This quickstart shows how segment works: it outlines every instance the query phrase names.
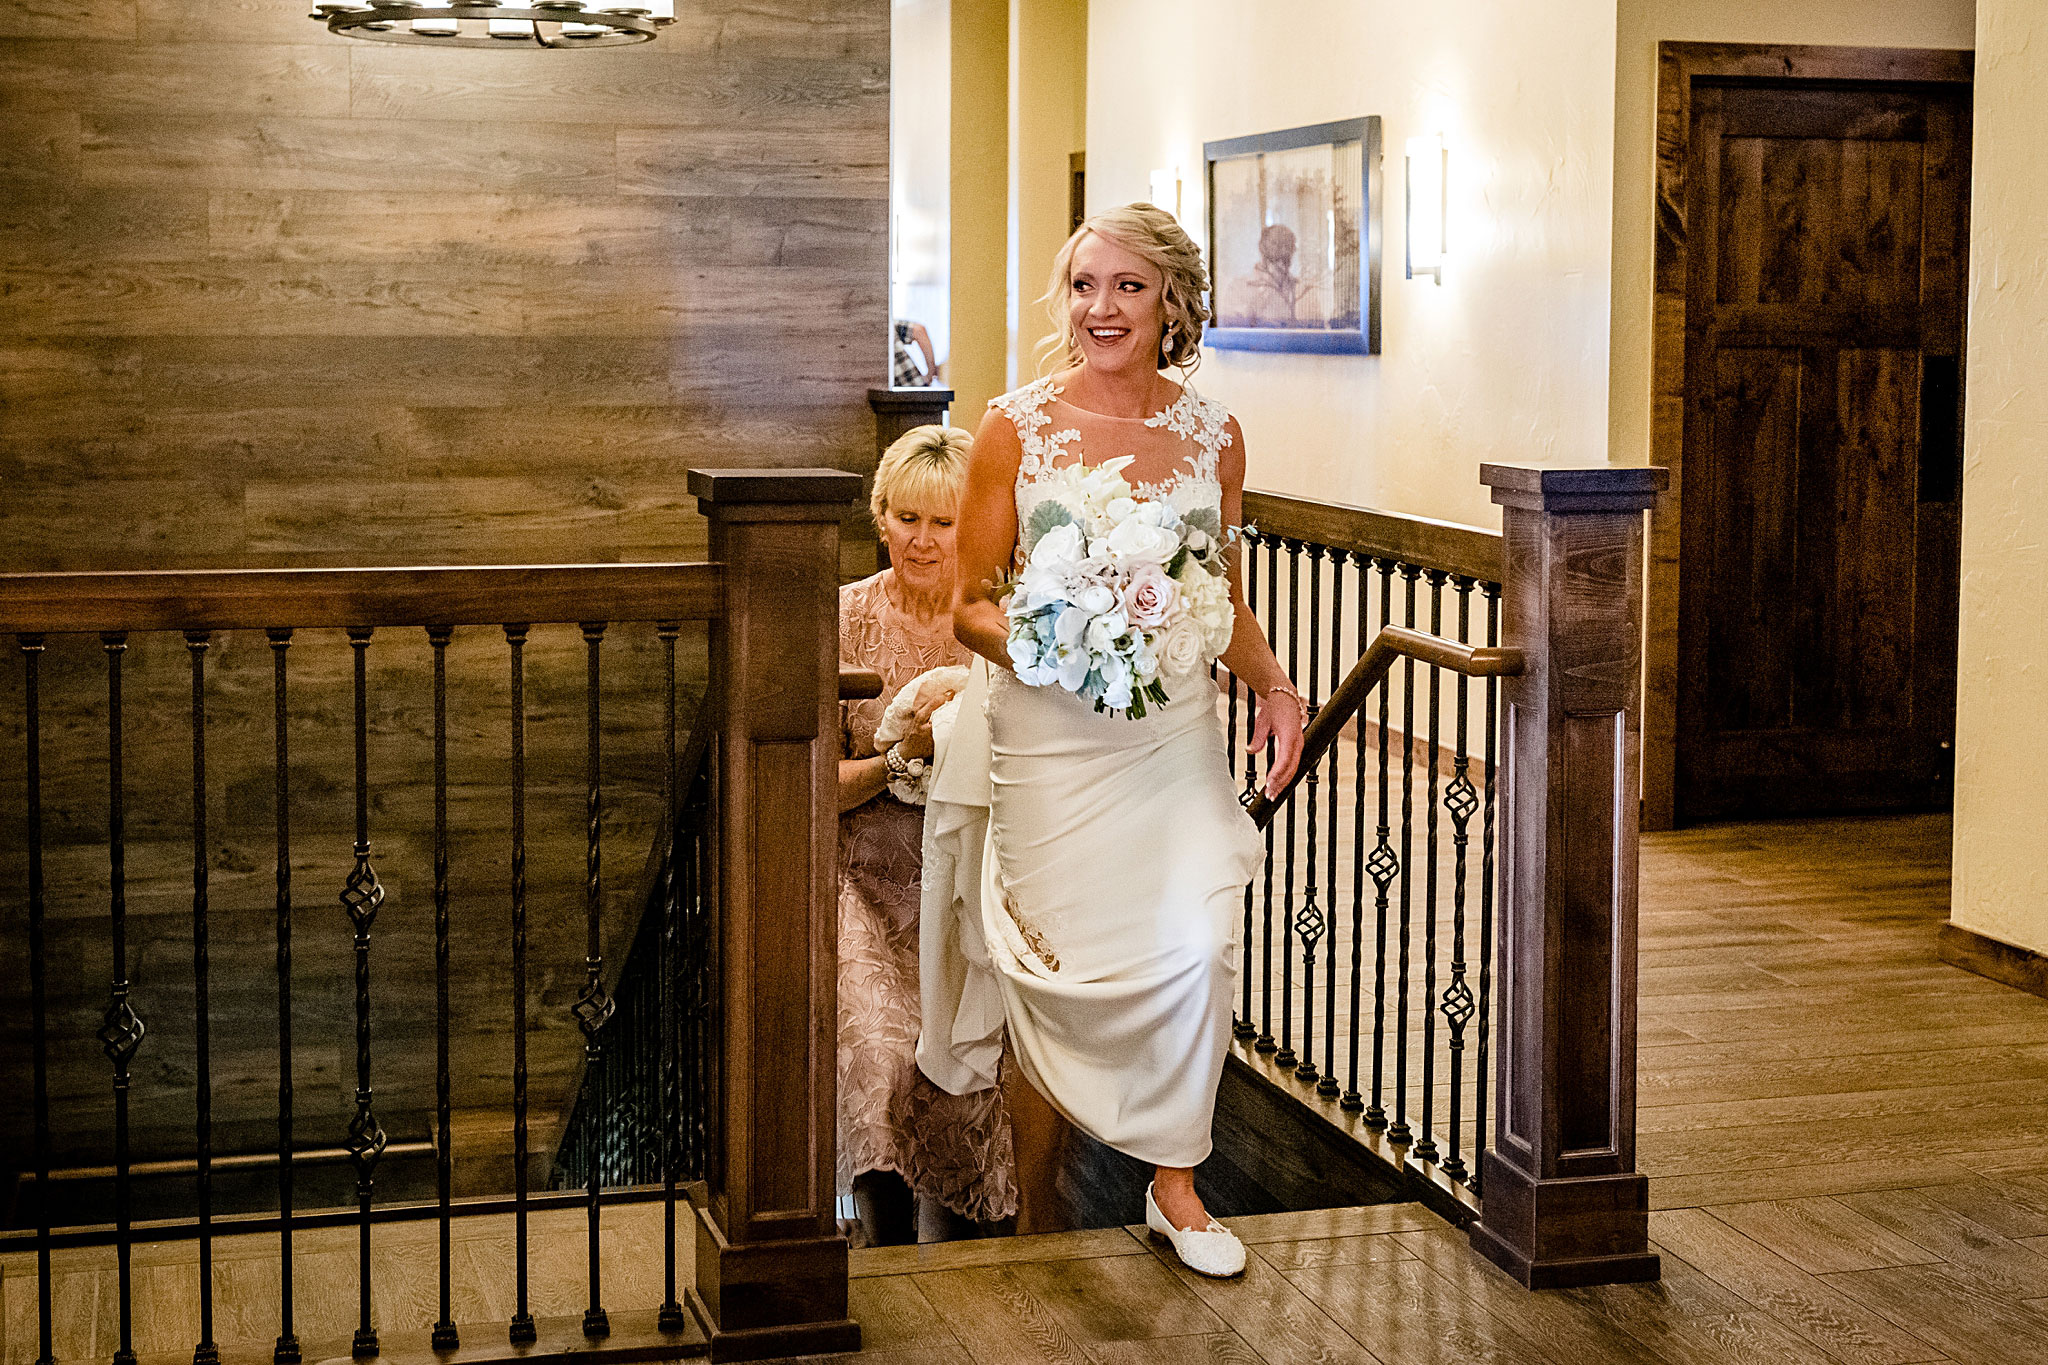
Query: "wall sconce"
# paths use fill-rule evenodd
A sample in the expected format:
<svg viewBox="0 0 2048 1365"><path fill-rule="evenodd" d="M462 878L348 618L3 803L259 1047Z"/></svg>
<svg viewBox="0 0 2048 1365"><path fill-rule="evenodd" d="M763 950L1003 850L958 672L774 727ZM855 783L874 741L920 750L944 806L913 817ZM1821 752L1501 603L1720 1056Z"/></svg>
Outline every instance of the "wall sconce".
<svg viewBox="0 0 2048 1365"><path fill-rule="evenodd" d="M1440 286L1446 243L1447 167L1448 155L1440 133L1406 140L1406 277L1412 279L1427 276Z"/></svg>

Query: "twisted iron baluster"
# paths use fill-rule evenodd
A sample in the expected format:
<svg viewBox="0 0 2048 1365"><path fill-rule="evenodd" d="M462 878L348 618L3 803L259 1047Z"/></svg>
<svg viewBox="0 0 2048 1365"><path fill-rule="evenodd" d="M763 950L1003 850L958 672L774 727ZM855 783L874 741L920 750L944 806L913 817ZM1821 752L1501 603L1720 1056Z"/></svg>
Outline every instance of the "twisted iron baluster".
<svg viewBox="0 0 2048 1365"><path fill-rule="evenodd" d="M113 966L110 1001L97 1036L113 1068L115 1115L117 1289L119 1342L113 1365L133 1365L131 1181L129 1153L130 1065L146 1034L146 1026L130 1005L126 957L125 855L122 692L122 660L127 648L126 632L111 632L100 635L108 666L108 726L110 914Z"/></svg>
<svg viewBox="0 0 2048 1365"><path fill-rule="evenodd" d="M1375 884L1376 929L1372 1085L1372 1102L1365 1112L1365 1121L1370 1131L1385 1131L1388 1122L1384 1102L1384 1077L1387 969L1390 887L1402 864L1390 846L1389 775L1390 715L1390 680L1384 678L1378 686L1379 701L1378 734L1379 741L1377 842L1365 865ZM1373 561L1380 575L1380 619L1383 624L1391 620L1392 584L1395 561L1382 557Z"/></svg>
<svg viewBox="0 0 2048 1365"><path fill-rule="evenodd" d="M585 1041L586 1075L598 1075L603 1051L599 1033L615 1011L615 1004L604 987L601 942L601 880L600 857L601 811L600 760L601 731L600 648L606 625L601 622L581 624L587 659L586 939L585 982L572 1010ZM584 1336L599 1339L609 1334L608 1316L601 1303L600 1198L602 1163L597 1154L604 1127L603 1087L592 1091L592 1158L589 1165L587 1210L589 1301L583 1321Z"/></svg>
<svg viewBox="0 0 2048 1365"><path fill-rule="evenodd" d="M359 1320L352 1342L352 1355L360 1359L380 1354L378 1335L373 1325L371 1267L371 1208L375 1170L388 1140L376 1118L371 1080L369 969L370 963L370 930L386 895L371 862L368 825L366 653L373 633L369 628L352 628L346 631L354 654L355 746L355 865L340 896L353 927L355 955L356 1060L355 1114L348 1128L347 1148L357 1179L358 1213Z"/></svg>
<svg viewBox="0 0 2048 1365"><path fill-rule="evenodd" d="M1422 1106L1420 1133L1413 1152L1417 1160L1435 1162L1439 1156L1433 1127L1435 1088L1435 1037L1437 913L1439 879L1438 856L1438 783L1440 742L1441 668L1429 666L1429 714L1425 810L1424 979L1423 987ZM1442 635L1442 592L1447 576L1443 570L1431 569L1426 572L1430 588L1430 630L1432 635Z"/></svg>
<svg viewBox="0 0 2048 1365"><path fill-rule="evenodd" d="M1386 1134L1391 1142L1405 1145L1412 1141L1412 1133L1406 1119L1408 1091L1411 923L1412 919L1412 844L1415 663L1412 658L1403 658L1403 743L1400 834L1400 875L1396 991L1397 1026L1395 1116ZM1413 629L1416 623L1416 584L1422 571L1413 564L1401 563L1400 570L1404 583L1405 604L1404 624Z"/></svg>
<svg viewBox="0 0 2048 1365"><path fill-rule="evenodd" d="M1480 1155L1469 1183L1474 1195L1482 1194L1488 1098L1494 1078L1488 1068L1489 1020L1491 1000L1495 877L1496 762L1498 738L1497 679L1486 679L1486 710L1484 734L1482 829L1481 849L1479 980L1477 998L1477 1049L1475 1063L1475 1146ZM1487 644L1497 647L1499 636L1500 585L1486 582L1480 586L1487 608Z"/></svg>
<svg viewBox="0 0 2048 1365"><path fill-rule="evenodd" d="M1327 1098L1338 1096L1340 1089L1336 1074L1335 1054L1337 971L1334 927L1325 957L1325 1017L1323 1074L1317 1085L1317 1095ZM1335 744L1328 757L1330 776L1327 799L1328 838L1331 844L1325 859L1327 873L1325 913L1334 920L1338 902L1338 814L1341 771ZM1330 695L1335 696L1344 672L1341 659L1343 624L1343 568L1348 552L1333 547L1329 551L1331 562L1332 601L1330 619Z"/></svg>
<svg viewBox="0 0 2048 1365"><path fill-rule="evenodd" d="M503 626L510 652L511 788L511 889L512 907L514 1186L516 1308L509 1326L509 1341L516 1346L536 1341L536 1327L529 1308L529 1277L527 1231L528 1174L527 1059L527 942L523 650L529 628L524 623Z"/></svg>
<svg viewBox="0 0 2048 1365"><path fill-rule="evenodd" d="M1274 859L1276 832L1273 822L1269 820L1265 832L1265 859L1263 864L1261 1025L1254 1049L1263 1053L1274 1053L1277 1047L1272 1030L1272 999ZM1277 646L1278 630L1279 537L1264 537L1267 550L1267 609L1266 626L1269 648ZM1269 772L1274 764L1275 744L1270 738L1266 747L1265 759ZM1286 1003L1283 999L1283 1030Z"/></svg>
<svg viewBox="0 0 2048 1365"><path fill-rule="evenodd" d="M1354 814L1352 848L1352 885L1348 1060L1348 1082L1340 1106L1347 1112L1359 1112L1365 1108L1359 1085L1360 1011L1362 990L1364 886L1368 862L1365 839L1367 790L1366 723L1362 715L1356 727L1357 741L1354 747ZM1356 639L1360 654L1372 639L1370 579L1372 559L1361 552L1355 556L1358 581Z"/></svg>
<svg viewBox="0 0 2048 1365"><path fill-rule="evenodd" d="M46 645L41 634L21 634L16 641L24 659L26 821L33 1071L32 1090L34 1160L36 1165L38 1349L36 1365L53 1365L51 1202L50 1192L51 1132L49 1119L45 923L46 910L43 859L40 741L39 664Z"/></svg>
<svg viewBox="0 0 2048 1365"><path fill-rule="evenodd" d="M1250 744L1255 722L1255 702L1242 680L1233 675L1231 681L1229 731L1234 761L1238 748L1237 712L1240 693L1244 694L1244 789L1240 800L1248 804L1257 794L1258 769L1257 756ZM1238 1041L1251 1041L1259 1035L1259 1027L1252 1022L1252 976L1247 960L1241 973L1242 1004L1232 1032ZM1245 597L1247 604L1255 602L1258 582L1258 560L1255 552L1260 536L1254 528L1246 527L1243 536L1246 580ZM1249 958L1253 937L1254 895L1252 884L1248 881L1244 890L1243 955Z"/></svg>
<svg viewBox="0 0 2048 1365"><path fill-rule="evenodd" d="M194 1365L219 1365L219 1352L213 1338L212 1140L210 1038L209 895L207 853L204 658L211 641L206 631L186 631L184 635L190 659L191 687L193 869L193 949L195 996L196 1142L200 1308L200 1339L194 1350Z"/></svg>
<svg viewBox="0 0 2048 1365"><path fill-rule="evenodd" d="M1461 1154L1462 1072L1465 1028L1474 1011L1474 998L1467 980L1465 949L1468 822L1478 807L1478 797L1468 774L1468 687L1461 677L1456 694L1454 777L1444 793L1444 803L1453 823L1452 953L1449 982L1441 1002L1449 1033L1449 1154L1441 1169L1454 1180L1465 1180L1468 1170ZM1458 640L1469 641L1472 578L1461 575L1454 579L1458 600Z"/></svg>
<svg viewBox="0 0 2048 1365"><path fill-rule="evenodd" d="M452 1159L449 841L447 819L447 750L446 651L453 634L449 626L429 626L426 631L433 652L433 761L434 829L433 879L436 991L436 1091L439 1284L439 1316L432 1329L431 1346L436 1352L460 1348L459 1330L452 1317Z"/></svg>
<svg viewBox="0 0 2048 1365"><path fill-rule="evenodd" d="M678 622L662 622L656 627L664 662L663 764L663 805L666 833L662 870L660 951L659 1032L663 1072L663 1109L661 1155L664 1208L664 1298L657 1320L661 1332L683 1331L687 1323L677 1295L676 1220L677 1167L680 1154L680 1089L675 981L679 927L680 788L677 771L677 732L676 643L681 629Z"/></svg>
<svg viewBox="0 0 2048 1365"><path fill-rule="evenodd" d="M1292 1044L1293 1002L1293 947L1296 886L1295 873L1297 853L1297 803L1290 798L1284 806L1284 832L1280 841L1283 852L1281 915L1280 919L1281 1007L1279 1045L1273 1059L1278 1067L1292 1069L1298 1060ZM1304 542L1289 536L1282 540L1288 554L1287 638L1288 646L1286 674L1290 680L1299 674L1300 560ZM1275 748L1268 748L1270 769Z"/></svg>
<svg viewBox="0 0 2048 1365"><path fill-rule="evenodd" d="M1304 1014L1300 1063L1294 1068L1297 1080L1315 1081L1319 1073L1313 1057L1315 950L1324 930L1324 915L1317 899L1317 816L1321 760L1311 763L1305 777L1306 845L1303 905L1292 923L1301 940L1304 960L1303 990ZM1317 627L1321 619L1321 563L1325 547L1312 543L1307 548L1309 567L1308 691L1305 719L1311 721L1319 710L1320 638ZM1290 622L1290 659L1293 654L1292 638L1299 632L1300 619L1297 613Z"/></svg>
<svg viewBox="0 0 2048 1365"><path fill-rule="evenodd" d="M273 1365L300 1365L301 1349L295 1332L293 1308L294 1263L293 1248L294 1196L293 1184L294 1096L292 1069L292 971L290 838L287 709L287 654L293 635L291 628L271 628L266 631L273 657L273 683L275 767L276 881L275 919L279 1049L278 1126L280 1237L280 1328L273 1352Z"/></svg>

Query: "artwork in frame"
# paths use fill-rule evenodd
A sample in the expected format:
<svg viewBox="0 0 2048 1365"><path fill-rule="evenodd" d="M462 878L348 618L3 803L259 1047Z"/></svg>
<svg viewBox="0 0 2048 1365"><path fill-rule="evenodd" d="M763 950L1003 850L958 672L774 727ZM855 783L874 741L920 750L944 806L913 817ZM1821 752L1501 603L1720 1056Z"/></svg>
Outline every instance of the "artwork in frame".
<svg viewBox="0 0 2048 1365"><path fill-rule="evenodd" d="M1212 318L1203 338L1207 344L1226 349L1331 353L1376 354L1380 351L1381 123L1375 116L1207 143L1204 147Z"/></svg>

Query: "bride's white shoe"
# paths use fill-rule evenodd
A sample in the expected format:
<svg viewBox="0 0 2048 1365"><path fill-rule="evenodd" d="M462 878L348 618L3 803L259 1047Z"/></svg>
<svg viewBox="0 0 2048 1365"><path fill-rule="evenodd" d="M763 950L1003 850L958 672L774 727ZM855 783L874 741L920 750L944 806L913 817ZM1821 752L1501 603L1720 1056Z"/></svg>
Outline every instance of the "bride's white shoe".
<svg viewBox="0 0 2048 1365"><path fill-rule="evenodd" d="M1206 1230L1184 1230L1176 1228L1159 1209L1154 1197L1152 1184L1148 1183L1145 1198L1146 1224L1152 1232L1168 1240L1179 1258L1189 1269L1204 1275L1220 1278L1232 1277L1243 1273L1246 1263L1246 1253L1243 1243L1220 1223L1211 1219Z"/></svg>

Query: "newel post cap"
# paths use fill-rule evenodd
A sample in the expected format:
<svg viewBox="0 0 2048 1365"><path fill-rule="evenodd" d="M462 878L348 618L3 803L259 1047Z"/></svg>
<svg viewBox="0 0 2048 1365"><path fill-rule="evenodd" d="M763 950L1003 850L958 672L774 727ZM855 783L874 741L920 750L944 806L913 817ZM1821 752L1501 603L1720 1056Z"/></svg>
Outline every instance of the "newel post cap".
<svg viewBox="0 0 2048 1365"><path fill-rule="evenodd" d="M1659 466L1625 465L1579 459L1559 459L1481 464L1480 481L1493 489L1492 501L1500 505L1554 513L1589 512L1637 512L1651 508L1669 481L1669 469Z"/></svg>
<svg viewBox="0 0 2048 1365"><path fill-rule="evenodd" d="M828 468L693 468L688 471L688 490L699 499L700 509L709 515L713 508L765 504L807 504L833 508L831 515L837 517L839 509L863 499L863 484L859 475Z"/></svg>
<svg viewBox="0 0 2048 1365"><path fill-rule="evenodd" d="M892 386L871 388L867 391L869 405L874 412L902 412L919 413L949 407L955 397L955 391L948 387L932 386Z"/></svg>

